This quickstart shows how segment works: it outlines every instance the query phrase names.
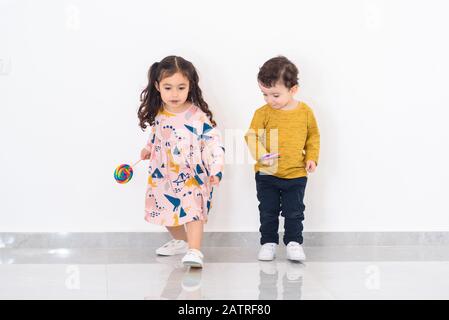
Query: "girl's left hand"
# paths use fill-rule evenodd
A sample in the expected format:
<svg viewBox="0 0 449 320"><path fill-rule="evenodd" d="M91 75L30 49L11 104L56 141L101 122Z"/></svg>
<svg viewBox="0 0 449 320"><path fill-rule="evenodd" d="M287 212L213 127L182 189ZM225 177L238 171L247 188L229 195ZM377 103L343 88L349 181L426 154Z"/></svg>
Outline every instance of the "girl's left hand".
<svg viewBox="0 0 449 320"><path fill-rule="evenodd" d="M316 167L316 163L312 160L308 160L306 164L306 170L310 173L315 171Z"/></svg>
<svg viewBox="0 0 449 320"><path fill-rule="evenodd" d="M220 181L218 177L216 176L212 176L211 175L210 180L211 185L218 185Z"/></svg>

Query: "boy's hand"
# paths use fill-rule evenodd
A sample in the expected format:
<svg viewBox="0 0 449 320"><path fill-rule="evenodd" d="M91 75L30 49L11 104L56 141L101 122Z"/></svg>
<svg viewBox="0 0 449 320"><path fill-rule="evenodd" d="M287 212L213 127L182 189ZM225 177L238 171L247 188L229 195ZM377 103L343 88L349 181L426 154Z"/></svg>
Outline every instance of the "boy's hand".
<svg viewBox="0 0 449 320"><path fill-rule="evenodd" d="M261 160L260 163L265 166L273 166L275 162L275 159L267 159L265 160Z"/></svg>
<svg viewBox="0 0 449 320"><path fill-rule="evenodd" d="M220 181L218 177L216 176L210 176L210 181L211 185L218 185Z"/></svg>
<svg viewBox="0 0 449 320"><path fill-rule="evenodd" d="M306 164L306 170L310 173L314 172L316 169L316 163L312 160L308 160Z"/></svg>
<svg viewBox="0 0 449 320"><path fill-rule="evenodd" d="M150 151L145 148L144 147L141 151L141 155L140 156L142 160L146 160L150 159L151 153Z"/></svg>
<svg viewBox="0 0 449 320"><path fill-rule="evenodd" d="M269 166L269 167L273 166L280 157L280 154L278 153L267 153L259 159L260 164L264 165L265 166Z"/></svg>

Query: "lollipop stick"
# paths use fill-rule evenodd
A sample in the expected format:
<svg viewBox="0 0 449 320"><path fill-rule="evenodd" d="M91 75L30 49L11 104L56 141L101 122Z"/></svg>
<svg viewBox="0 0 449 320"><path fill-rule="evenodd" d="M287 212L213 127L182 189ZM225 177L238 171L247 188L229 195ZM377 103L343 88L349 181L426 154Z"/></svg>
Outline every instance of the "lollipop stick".
<svg viewBox="0 0 449 320"><path fill-rule="evenodd" d="M280 154L278 153L269 153L267 154L266 154L260 158L260 161L262 161L275 158L280 158Z"/></svg>
<svg viewBox="0 0 449 320"><path fill-rule="evenodd" d="M133 166L130 167L135 167L142 159L139 159L138 161L131 165Z"/></svg>

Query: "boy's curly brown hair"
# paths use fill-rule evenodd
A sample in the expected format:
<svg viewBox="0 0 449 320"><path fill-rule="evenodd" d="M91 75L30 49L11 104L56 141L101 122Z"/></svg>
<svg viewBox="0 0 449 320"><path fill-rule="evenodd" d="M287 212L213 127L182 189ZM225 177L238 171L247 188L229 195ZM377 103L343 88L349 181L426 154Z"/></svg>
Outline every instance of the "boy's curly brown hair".
<svg viewBox="0 0 449 320"><path fill-rule="evenodd" d="M263 86L268 88L273 87L279 82L289 89L290 89L296 85L298 85L298 70L296 66L288 59L284 56L279 56L270 59L263 64L259 71L257 78L258 80Z"/></svg>

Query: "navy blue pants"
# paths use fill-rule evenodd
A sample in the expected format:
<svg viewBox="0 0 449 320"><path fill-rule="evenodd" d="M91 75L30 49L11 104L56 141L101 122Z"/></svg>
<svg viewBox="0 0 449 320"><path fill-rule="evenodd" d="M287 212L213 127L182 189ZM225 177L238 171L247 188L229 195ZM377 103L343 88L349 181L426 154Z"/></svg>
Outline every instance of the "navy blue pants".
<svg viewBox="0 0 449 320"><path fill-rule="evenodd" d="M290 179L283 179L271 175L267 175L257 172L256 177L257 197L259 201L260 225L260 229L261 237L260 242L262 245L269 242L279 244L279 236L278 232L279 224L279 216L280 214L285 218L283 243L288 244L291 240L303 244L303 237L302 235L305 206L303 202L307 181L307 177L303 177Z"/></svg>

